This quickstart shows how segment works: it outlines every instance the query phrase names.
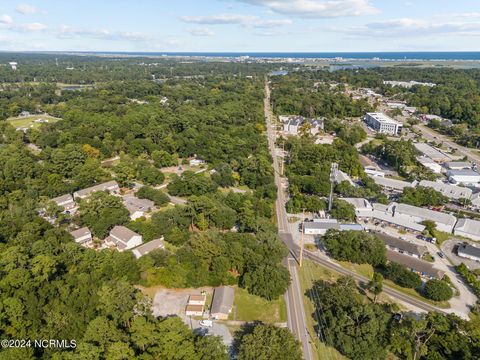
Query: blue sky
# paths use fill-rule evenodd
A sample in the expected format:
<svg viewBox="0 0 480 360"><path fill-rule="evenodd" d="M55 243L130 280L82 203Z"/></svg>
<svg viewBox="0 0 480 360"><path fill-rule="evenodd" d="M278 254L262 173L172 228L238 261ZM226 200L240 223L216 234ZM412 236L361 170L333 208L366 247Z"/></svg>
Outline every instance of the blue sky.
<svg viewBox="0 0 480 360"><path fill-rule="evenodd" d="M117 51L212 51L216 52L279 51L291 52L300 51L319 52L336 51L480 51L480 0L195 0L85 0L77 1L43 0L24 2L12 0L0 0L0 50Z"/></svg>

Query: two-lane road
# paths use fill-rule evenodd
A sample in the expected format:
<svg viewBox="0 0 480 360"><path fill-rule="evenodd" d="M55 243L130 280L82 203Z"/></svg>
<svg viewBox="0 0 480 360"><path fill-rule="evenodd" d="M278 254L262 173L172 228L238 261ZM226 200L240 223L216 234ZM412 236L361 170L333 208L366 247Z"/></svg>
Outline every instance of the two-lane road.
<svg viewBox="0 0 480 360"><path fill-rule="evenodd" d="M290 330L301 343L304 360L315 360L312 350L307 326L303 300L303 295L298 276L297 268L297 264L291 253L284 261L284 264L290 272L291 279L291 283L285 295L287 310L287 323ZM265 92L264 107L267 131L268 145L273 161L274 177L277 188L277 199L275 203L278 230L282 238L288 234L289 229L287 216L285 206L285 194L279 170L279 165L275 147L275 134L274 123L270 107L270 90L267 82L265 85Z"/></svg>

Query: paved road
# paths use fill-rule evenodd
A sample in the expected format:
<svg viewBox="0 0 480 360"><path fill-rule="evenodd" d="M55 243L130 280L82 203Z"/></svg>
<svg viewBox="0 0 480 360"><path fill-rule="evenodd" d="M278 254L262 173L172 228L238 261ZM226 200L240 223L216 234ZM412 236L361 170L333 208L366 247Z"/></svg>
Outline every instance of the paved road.
<svg viewBox="0 0 480 360"><path fill-rule="evenodd" d="M294 259L291 254L284 260L284 264L288 269L292 280L285 296L287 307L288 327L301 343L304 360L314 360L309 339L309 335L307 330L305 313L303 301L303 296ZM280 235L283 237L287 234L289 228L285 206L285 195L281 177L280 177L278 160L275 147L275 132L273 120L270 107L270 90L267 83L265 89L264 109L267 127L267 134L269 150L273 159L273 163L275 183L277 187L277 199L275 204L277 219L277 224Z"/></svg>

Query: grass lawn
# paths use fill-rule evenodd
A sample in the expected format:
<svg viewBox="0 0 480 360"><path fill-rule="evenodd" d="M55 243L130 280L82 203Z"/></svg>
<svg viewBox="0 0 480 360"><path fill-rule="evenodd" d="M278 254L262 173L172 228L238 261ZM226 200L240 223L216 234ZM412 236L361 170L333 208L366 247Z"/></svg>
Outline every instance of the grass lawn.
<svg viewBox="0 0 480 360"><path fill-rule="evenodd" d="M317 280L334 281L339 277L339 274L330 270L315 264L309 260L305 260L302 267L298 269L299 278L301 287L304 294L303 298L305 311L307 322L307 326L311 339L314 339L314 345L313 350L318 360L346 360L346 358L335 349L326 345L318 339L314 329L314 326L316 322L313 316L314 312L314 306L312 302L305 294L306 291L312 287L313 282Z"/></svg>
<svg viewBox="0 0 480 360"><path fill-rule="evenodd" d="M355 272L358 274L370 279L373 277L374 271L373 267L371 265L367 264L356 264L344 261L338 261L336 262L344 268Z"/></svg>
<svg viewBox="0 0 480 360"><path fill-rule="evenodd" d="M258 296L249 294L245 289L239 288L235 288L234 305L235 308L228 319L233 320L234 313L236 313L236 320L243 321L248 321L259 320L268 323L287 322L286 307L284 297L282 296L277 300L268 301Z"/></svg>
<svg viewBox="0 0 480 360"><path fill-rule="evenodd" d="M392 281L384 278L383 283L391 288L392 288L405 294L415 298L419 300L434 306L441 308L446 309L450 308L450 304L446 301L442 302L439 302L433 301L422 296L414 289L404 288L396 284Z"/></svg>
<svg viewBox="0 0 480 360"><path fill-rule="evenodd" d="M451 235L451 234L445 232L437 231L439 230L434 230L434 234L436 239L436 245L439 246L445 241L448 240Z"/></svg>
<svg viewBox="0 0 480 360"><path fill-rule="evenodd" d="M60 120L62 120L61 119L53 117L46 115L32 115L34 116L20 117L13 117L6 120L10 123L10 124L16 128L20 127L29 128L37 128L43 124L43 123L34 122L35 120L40 119L48 120L48 123L54 123Z"/></svg>

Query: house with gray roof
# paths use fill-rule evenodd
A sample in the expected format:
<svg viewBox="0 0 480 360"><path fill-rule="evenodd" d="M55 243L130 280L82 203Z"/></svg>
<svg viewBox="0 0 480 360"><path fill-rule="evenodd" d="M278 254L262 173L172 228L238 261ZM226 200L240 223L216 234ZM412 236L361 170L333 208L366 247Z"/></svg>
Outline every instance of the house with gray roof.
<svg viewBox="0 0 480 360"><path fill-rule="evenodd" d="M77 207L77 206L71 194L66 194L52 199L50 200L54 202L59 206L61 207L66 211L68 211L73 209Z"/></svg>
<svg viewBox="0 0 480 360"><path fill-rule="evenodd" d="M214 319L223 320L227 320L230 313L232 311L234 298L234 289L231 287L225 286L215 287L211 305L210 314Z"/></svg>
<svg viewBox="0 0 480 360"><path fill-rule="evenodd" d="M93 193L99 191L107 191L111 193L117 194L118 193L120 189L118 183L113 180L108 182L103 183L84 189L76 191L73 195L74 199L78 199L76 198L82 199L86 198L92 194Z"/></svg>
<svg viewBox="0 0 480 360"><path fill-rule="evenodd" d="M110 235L105 239L105 244L108 246L114 246L120 251L131 249L138 246L142 244L143 239L141 235L129 229L124 226L116 226L110 231Z"/></svg>
<svg viewBox="0 0 480 360"><path fill-rule="evenodd" d="M83 227L81 228L70 232L75 242L79 244L85 244L91 241L92 241L92 235L88 227Z"/></svg>
<svg viewBox="0 0 480 360"><path fill-rule="evenodd" d="M126 207L130 214L130 219L135 220L141 217L145 216L145 214L155 208L154 202L148 199L142 199L138 198L130 194L123 196L123 203L125 207Z"/></svg>
<svg viewBox="0 0 480 360"><path fill-rule="evenodd" d="M165 249L164 239L163 235L161 238L152 240L148 242L136 247L132 249L132 251L134 255L137 259L149 253L154 250L161 249Z"/></svg>
<svg viewBox="0 0 480 360"><path fill-rule="evenodd" d="M455 225L454 234L458 236L462 236L476 241L480 241L480 221L469 219L462 218L458 220L457 224Z"/></svg>

